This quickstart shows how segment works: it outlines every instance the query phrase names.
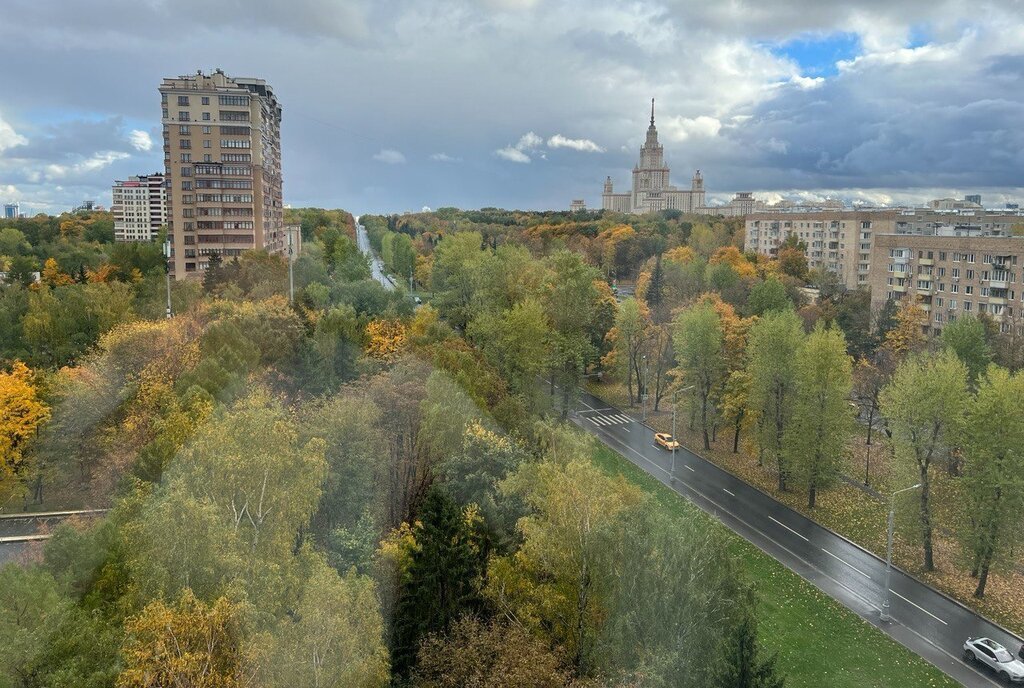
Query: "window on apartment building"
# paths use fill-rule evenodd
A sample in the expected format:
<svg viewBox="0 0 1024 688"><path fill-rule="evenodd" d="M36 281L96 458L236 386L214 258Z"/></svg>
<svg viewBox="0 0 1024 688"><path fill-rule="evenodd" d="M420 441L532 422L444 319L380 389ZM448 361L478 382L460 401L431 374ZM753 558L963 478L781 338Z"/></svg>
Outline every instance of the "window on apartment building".
<svg viewBox="0 0 1024 688"><path fill-rule="evenodd" d="M169 112L167 108L162 108L162 118L164 119L168 119L169 117Z"/></svg>
<svg viewBox="0 0 1024 688"><path fill-rule="evenodd" d="M954 299L950 299L948 302L948 309L952 311L957 309L957 301Z"/></svg>
<svg viewBox="0 0 1024 688"><path fill-rule="evenodd" d="M935 301L936 301L936 306L938 307L942 307L944 303L944 299L941 297L937 297Z"/></svg>
<svg viewBox="0 0 1024 688"><path fill-rule="evenodd" d="M189 96L178 96L177 101L178 106L189 106Z"/></svg>
<svg viewBox="0 0 1024 688"><path fill-rule="evenodd" d="M988 287L981 287L981 291L980 292L981 296L986 297L990 295L990 288Z"/></svg>
<svg viewBox="0 0 1024 688"><path fill-rule="evenodd" d="M181 153L181 162L191 162L191 158L190 153Z"/></svg>
<svg viewBox="0 0 1024 688"><path fill-rule="evenodd" d="M208 163L212 162L212 155L210 154L204 154L203 157L203 161L204 163Z"/></svg>
<svg viewBox="0 0 1024 688"><path fill-rule="evenodd" d="M918 259L922 259L924 256L923 251L918 250L918 256L917 254Z"/></svg>
<svg viewBox="0 0 1024 688"><path fill-rule="evenodd" d="M960 276L960 269L955 267L953 268L952 269L952 277L957 280Z"/></svg>
<svg viewBox="0 0 1024 688"><path fill-rule="evenodd" d="M187 191L191 191L193 187L192 186L192 182L190 181L182 181L181 184L181 189Z"/></svg>
<svg viewBox="0 0 1024 688"><path fill-rule="evenodd" d="M203 139L203 148L208 149L212 148L211 147L211 140L207 139Z"/></svg>
<svg viewBox="0 0 1024 688"><path fill-rule="evenodd" d="M249 104L249 97L243 95L239 96L221 95L219 98L219 104L227 106L245 106Z"/></svg>
<svg viewBox="0 0 1024 688"><path fill-rule="evenodd" d="M219 117L220 121L225 121L246 122L250 120L250 116L248 111L225 111L223 110L219 112Z"/></svg>
<svg viewBox="0 0 1024 688"><path fill-rule="evenodd" d="M189 125L179 125L179 135L183 135L185 136L189 135L190 131L190 129Z"/></svg>
<svg viewBox="0 0 1024 688"><path fill-rule="evenodd" d="M939 254L939 260L944 261L947 259L947 255L945 251L940 251Z"/></svg>
<svg viewBox="0 0 1024 688"><path fill-rule="evenodd" d="M950 292L953 293L959 293L959 285L955 283L950 285Z"/></svg>
<svg viewBox="0 0 1024 688"><path fill-rule="evenodd" d="M210 99L208 96L205 96L201 97L201 104L204 105L209 105L210 103Z"/></svg>
<svg viewBox="0 0 1024 688"><path fill-rule="evenodd" d="M212 127L208 125L203 125L202 128L202 133L206 135L208 135L212 133Z"/></svg>
<svg viewBox="0 0 1024 688"><path fill-rule="evenodd" d="M965 287L964 291L965 295L973 295L973 286L971 285L965 285Z"/></svg>
<svg viewBox="0 0 1024 688"><path fill-rule="evenodd" d="M966 311L972 311L972 305L973 305L971 301L964 301L963 304L963 310Z"/></svg>
<svg viewBox="0 0 1024 688"><path fill-rule="evenodd" d="M969 279L974 279L975 275L975 271L972 269L968 269L966 272L966 278Z"/></svg>
<svg viewBox="0 0 1024 688"><path fill-rule="evenodd" d="M946 269L944 267L941 267L937 268L937 275L940 277L944 277L946 273Z"/></svg>
<svg viewBox="0 0 1024 688"><path fill-rule="evenodd" d="M188 111L179 111L178 116L178 121L190 121L190 115Z"/></svg>
<svg viewBox="0 0 1024 688"><path fill-rule="evenodd" d="M892 285L894 284L894 278L890 277L889 277L887 281L887 284L891 286Z"/></svg>
<svg viewBox="0 0 1024 688"><path fill-rule="evenodd" d="M211 116L209 112L203 112L202 115L202 120L205 121L209 121L211 120Z"/></svg>
<svg viewBox="0 0 1024 688"><path fill-rule="evenodd" d="M971 253L967 254L967 262L970 263L974 263L975 261L975 255L974 253Z"/></svg>
<svg viewBox="0 0 1024 688"><path fill-rule="evenodd" d="M194 196L190 194L187 194L182 196L182 203L185 204L192 204L194 201Z"/></svg>
<svg viewBox="0 0 1024 688"><path fill-rule="evenodd" d="M960 262L961 260L961 254L958 252L954 252L952 258L953 262Z"/></svg>

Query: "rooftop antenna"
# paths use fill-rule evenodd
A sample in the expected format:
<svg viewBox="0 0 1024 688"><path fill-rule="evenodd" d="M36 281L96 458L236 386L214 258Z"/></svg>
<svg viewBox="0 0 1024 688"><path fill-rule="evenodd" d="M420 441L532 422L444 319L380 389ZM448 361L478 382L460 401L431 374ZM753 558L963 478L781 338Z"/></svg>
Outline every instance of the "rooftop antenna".
<svg viewBox="0 0 1024 688"><path fill-rule="evenodd" d="M653 127L654 124L654 110L655 100L656 99L652 98L651 113L651 118L650 122Z"/></svg>

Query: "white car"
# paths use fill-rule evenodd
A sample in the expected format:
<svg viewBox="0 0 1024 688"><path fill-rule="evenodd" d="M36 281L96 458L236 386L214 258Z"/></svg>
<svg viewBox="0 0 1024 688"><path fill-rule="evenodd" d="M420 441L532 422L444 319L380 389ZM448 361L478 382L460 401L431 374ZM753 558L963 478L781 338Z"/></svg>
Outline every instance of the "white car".
<svg viewBox="0 0 1024 688"><path fill-rule="evenodd" d="M1016 658L1002 645L988 638L969 638L964 644L964 659L968 662L976 662L986 665L994 671L1003 682L1024 683L1024 662Z"/></svg>

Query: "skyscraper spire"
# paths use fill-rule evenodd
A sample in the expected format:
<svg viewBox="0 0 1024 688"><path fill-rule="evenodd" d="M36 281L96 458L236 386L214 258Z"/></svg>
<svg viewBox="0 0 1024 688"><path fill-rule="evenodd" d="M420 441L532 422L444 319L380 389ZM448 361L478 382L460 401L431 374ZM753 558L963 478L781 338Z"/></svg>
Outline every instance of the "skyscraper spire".
<svg viewBox="0 0 1024 688"><path fill-rule="evenodd" d="M655 100L656 99L652 98L651 115L651 121L650 119L651 126L654 126L654 108Z"/></svg>

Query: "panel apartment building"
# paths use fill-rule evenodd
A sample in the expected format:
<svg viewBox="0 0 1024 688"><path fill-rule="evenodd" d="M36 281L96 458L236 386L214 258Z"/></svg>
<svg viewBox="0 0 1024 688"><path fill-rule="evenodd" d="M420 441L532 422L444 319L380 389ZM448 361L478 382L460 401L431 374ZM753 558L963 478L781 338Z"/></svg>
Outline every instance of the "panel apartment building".
<svg viewBox="0 0 1024 688"><path fill-rule="evenodd" d="M1024 222L1024 214L1017 210L995 211L976 209L872 209L850 210L816 209L769 210L748 215L746 219L745 250L772 256L777 255L779 246L791 233L807 245L806 255L809 267L829 270L838 275L848 289L855 289L876 284L874 248L877 238L888 235L937 237L941 236L985 238L1012 236L1014 227ZM883 298L874 289L873 299ZM888 266L888 261L883 261L882 271Z"/></svg>
<svg viewBox="0 0 1024 688"><path fill-rule="evenodd" d="M928 315L926 333L939 334L945 325L960 316L986 314L995 319L1004 333L1016 329L1018 334L1024 334L1024 238L1007 234L958 233L943 229L934 234L890 234L877 236L872 254L871 288L873 308L881 308L887 300L914 299Z"/></svg>
<svg viewBox="0 0 1024 688"><path fill-rule="evenodd" d="M897 210L821 210L787 212L773 211L749 214L745 222L745 250L771 256L777 256L779 247L789 235L794 235L807 246L806 256L811 269L826 269L838 275L847 288L854 289L868 284L873 237L877 234L896 232Z"/></svg>
<svg viewBox="0 0 1024 688"><path fill-rule="evenodd" d="M158 237L161 227L167 223L167 210L165 178L163 173L155 173L148 175L133 176L123 181L115 181L112 191L112 202L111 209L114 219L114 236L116 242L138 242L152 241Z"/></svg>
<svg viewBox="0 0 1024 688"><path fill-rule="evenodd" d="M219 69L208 75L201 73L164 79L159 88L162 105L163 138L168 197L168 230L172 246L171 271L176 280L198 275L208 267L210 255L217 253L228 260L252 248L278 252L287 244L284 235L280 140L281 108L270 86L262 79L228 77Z"/></svg>

